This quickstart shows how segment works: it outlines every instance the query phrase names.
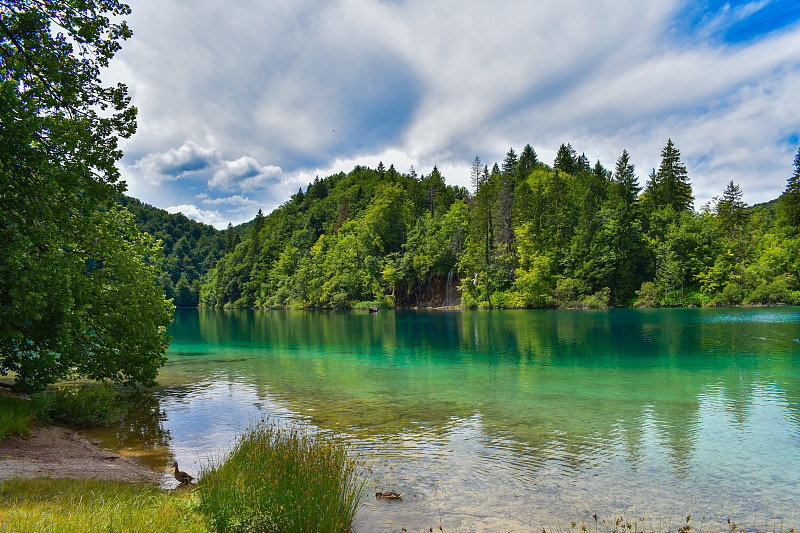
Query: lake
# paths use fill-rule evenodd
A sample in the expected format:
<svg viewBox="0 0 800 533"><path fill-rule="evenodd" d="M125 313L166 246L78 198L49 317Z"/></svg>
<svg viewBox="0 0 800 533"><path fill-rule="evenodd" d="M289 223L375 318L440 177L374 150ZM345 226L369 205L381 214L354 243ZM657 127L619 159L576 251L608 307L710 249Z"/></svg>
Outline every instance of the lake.
<svg viewBox="0 0 800 533"><path fill-rule="evenodd" d="M448 311L315 312L307 311L229 311L178 309L170 333L174 338L155 393L158 402L145 404L130 420L100 437L159 469L174 458L191 474L228 449L236 435L265 415L280 424L301 424L345 435L355 443L371 468L369 489L400 491L403 502L387 502L368 497L357 518L358 532L442 529L449 531L570 531L570 520L594 528L593 514L609 522L619 516L644 521L653 529L676 529L689 513L695 529L725 524L728 518L748 527L787 529L800 526L800 308L727 309Z"/></svg>

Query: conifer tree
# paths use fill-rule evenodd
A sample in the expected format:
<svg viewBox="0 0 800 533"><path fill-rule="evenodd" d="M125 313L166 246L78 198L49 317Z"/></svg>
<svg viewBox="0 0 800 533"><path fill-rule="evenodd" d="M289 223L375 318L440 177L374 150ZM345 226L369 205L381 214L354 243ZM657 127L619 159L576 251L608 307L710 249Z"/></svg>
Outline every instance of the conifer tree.
<svg viewBox="0 0 800 533"><path fill-rule="evenodd" d="M781 220L784 226L788 228L792 234L800 232L800 147L794 159L794 171L787 181L787 186L781 198Z"/></svg>
<svg viewBox="0 0 800 533"><path fill-rule="evenodd" d="M743 226L747 219L746 204L743 200L743 195L739 186L730 181L723 193L722 197L716 205L716 211L720 227L725 233L729 235L737 228Z"/></svg>
<svg viewBox="0 0 800 533"><path fill-rule="evenodd" d="M535 151L529 143L523 149L519 157L518 168L517 170L520 180L526 179L530 173L538 163L538 157Z"/></svg>
<svg viewBox="0 0 800 533"><path fill-rule="evenodd" d="M516 173L517 167L519 162L516 154L512 146L507 153L502 166L502 171L503 175L512 178Z"/></svg>
<svg viewBox="0 0 800 533"><path fill-rule="evenodd" d="M575 173L582 172L590 172L591 170L588 157L583 153L576 159L575 166Z"/></svg>
<svg viewBox="0 0 800 533"><path fill-rule="evenodd" d="M617 161L613 177L613 179L622 200L626 205L633 205L637 198L638 194L641 189L634 171L634 166L630 161L630 157L628 151L624 149Z"/></svg>
<svg viewBox="0 0 800 533"><path fill-rule="evenodd" d="M689 181L687 171L680 158L680 153L670 138L661 154L662 160L656 176L656 181L653 188L654 200L657 206L672 206L675 212L680 212L692 209L693 205L692 187Z"/></svg>
<svg viewBox="0 0 800 533"><path fill-rule="evenodd" d="M577 154L573 147L569 144L566 145L562 143L558 150L554 163L554 169L573 175L577 173Z"/></svg>
<svg viewBox="0 0 800 533"><path fill-rule="evenodd" d="M481 161L478 155L476 155L472 163L471 172L470 174L471 182L474 191L476 194L482 180L481 175Z"/></svg>

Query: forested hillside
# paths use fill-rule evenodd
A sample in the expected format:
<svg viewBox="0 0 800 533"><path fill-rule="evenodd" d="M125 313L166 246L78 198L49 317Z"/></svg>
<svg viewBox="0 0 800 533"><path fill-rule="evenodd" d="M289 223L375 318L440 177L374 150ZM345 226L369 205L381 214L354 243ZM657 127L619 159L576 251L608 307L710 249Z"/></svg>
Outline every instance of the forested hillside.
<svg viewBox="0 0 800 533"><path fill-rule="evenodd" d="M394 167L362 168L316 180L269 215L258 214L245 237L204 276L199 304L211 307L317 307L455 305L505 308L786 304L800 302L800 233L799 151L786 191L778 202L748 208L739 187L732 181L712 204L695 209L691 183L677 147L669 139L661 154L661 163L642 184L624 149L612 170L590 162L567 144L561 146L552 167L541 162L529 144L518 156L512 148L500 166L496 162L491 169L476 156L472 166L472 190L449 186L436 168L428 175L397 172Z"/></svg>
<svg viewBox="0 0 800 533"><path fill-rule="evenodd" d="M137 228L163 243L163 250L165 258L157 283L165 289L166 296L178 307L193 307L198 305L201 279L229 249L233 249L233 241L228 242L228 238L235 239L234 232L223 233L208 225L194 221L179 213L171 214L164 210L156 208L131 197L120 195L117 199L118 203L124 206L133 214Z"/></svg>

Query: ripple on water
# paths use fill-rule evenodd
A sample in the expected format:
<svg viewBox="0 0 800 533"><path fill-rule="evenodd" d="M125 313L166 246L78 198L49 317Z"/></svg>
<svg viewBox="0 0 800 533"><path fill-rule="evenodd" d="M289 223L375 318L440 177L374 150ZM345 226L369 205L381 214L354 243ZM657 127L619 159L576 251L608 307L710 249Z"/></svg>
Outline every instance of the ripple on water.
<svg viewBox="0 0 800 533"><path fill-rule="evenodd" d="M776 310L771 312L766 312L760 308L755 310L717 314L702 317L700 322L715 323L729 323L740 322L763 323L796 323L800 322L800 313L796 312L788 312L780 310Z"/></svg>

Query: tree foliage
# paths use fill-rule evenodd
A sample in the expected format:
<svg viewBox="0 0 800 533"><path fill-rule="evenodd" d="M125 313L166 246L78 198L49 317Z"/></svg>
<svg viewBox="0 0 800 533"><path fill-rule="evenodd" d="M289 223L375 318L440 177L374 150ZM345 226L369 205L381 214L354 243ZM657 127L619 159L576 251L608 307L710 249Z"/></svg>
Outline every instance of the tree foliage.
<svg viewBox="0 0 800 533"><path fill-rule="evenodd" d="M263 229L231 250L203 280L201 305L232 307L351 307L367 301L377 305L444 305L456 288L464 307L577 307L786 303L799 300L797 238L791 238L768 206L746 207L739 187L730 183L713 211L693 212L689 176L672 141L667 141L659 170L654 169L643 192L629 153L624 149L611 173L598 161L593 167L568 144L562 144L553 168L538 162L530 144L518 156L512 147L501 164L485 165L477 155L471 165L472 192L447 185L436 167L428 176L360 168L315 181L274 212L264 217ZM248 262L254 250L261 250L254 263Z"/></svg>
<svg viewBox="0 0 800 533"><path fill-rule="evenodd" d="M120 18L130 12L126 5L114 0L80 1L74 0L58 2L0 1L0 251L0 373L14 372L17 387L34 390L71 374L130 383L152 384L168 344L163 332L171 319L172 307L155 284L162 252L152 238L139 232L128 213L117 206L113 198L125 188L114 165L121 156L117 141L134 133L136 109L131 106L124 84L106 88L100 81L100 73L131 32Z"/></svg>

